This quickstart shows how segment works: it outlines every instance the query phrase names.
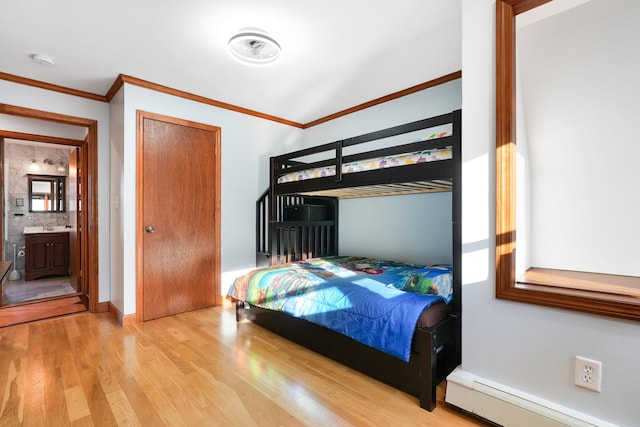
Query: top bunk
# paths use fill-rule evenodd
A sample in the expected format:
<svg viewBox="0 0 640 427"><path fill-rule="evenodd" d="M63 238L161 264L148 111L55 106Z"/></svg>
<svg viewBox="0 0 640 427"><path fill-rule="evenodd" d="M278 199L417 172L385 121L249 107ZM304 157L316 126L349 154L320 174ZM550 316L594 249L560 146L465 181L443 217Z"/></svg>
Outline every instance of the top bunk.
<svg viewBox="0 0 640 427"><path fill-rule="evenodd" d="M270 165L270 196L297 194L301 195L334 197L339 199L350 198L452 191L453 185L460 178L461 120L461 109L449 113L289 153L272 157Z"/></svg>

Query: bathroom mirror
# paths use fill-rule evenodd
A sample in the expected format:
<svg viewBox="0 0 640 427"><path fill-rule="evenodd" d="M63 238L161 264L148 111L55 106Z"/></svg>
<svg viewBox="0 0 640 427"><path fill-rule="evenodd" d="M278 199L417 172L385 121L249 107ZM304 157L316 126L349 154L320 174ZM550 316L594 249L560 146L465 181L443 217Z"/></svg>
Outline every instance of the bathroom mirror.
<svg viewBox="0 0 640 427"><path fill-rule="evenodd" d="M63 212L66 210L65 201L65 181L66 177L62 176L34 175L28 174L29 203L29 212Z"/></svg>

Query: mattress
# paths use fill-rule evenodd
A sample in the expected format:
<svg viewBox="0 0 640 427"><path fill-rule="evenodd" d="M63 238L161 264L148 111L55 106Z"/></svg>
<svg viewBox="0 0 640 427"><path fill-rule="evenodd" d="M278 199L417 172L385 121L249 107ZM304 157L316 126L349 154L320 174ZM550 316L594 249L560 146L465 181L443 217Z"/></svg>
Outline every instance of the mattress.
<svg viewBox="0 0 640 427"><path fill-rule="evenodd" d="M347 174L379 169L383 169L436 161L452 159L452 146L447 147L417 151L389 156L376 157L368 159L344 163L341 169L343 174ZM282 183L300 181L331 176L335 176L336 172L336 166L327 166L307 169L284 174L279 176L277 182ZM426 140L440 138L449 135L447 131L431 135L427 138L421 140Z"/></svg>
<svg viewBox="0 0 640 427"><path fill-rule="evenodd" d="M228 295L238 301L243 301L259 307L286 313L326 327L405 361L409 360L412 339L416 326L431 326L443 318L448 311L446 304L452 300L452 271L450 266L421 266L368 258L343 256L320 258L256 270L236 279ZM427 310L433 306L434 310Z"/></svg>

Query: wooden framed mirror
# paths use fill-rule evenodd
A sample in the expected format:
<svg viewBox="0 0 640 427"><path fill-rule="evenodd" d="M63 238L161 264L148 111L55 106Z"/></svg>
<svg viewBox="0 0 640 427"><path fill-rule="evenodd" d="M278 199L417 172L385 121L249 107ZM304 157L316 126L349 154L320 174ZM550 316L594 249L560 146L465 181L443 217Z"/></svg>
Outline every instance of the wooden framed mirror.
<svg viewBox="0 0 640 427"><path fill-rule="evenodd" d="M516 93L518 85L516 55L516 17L534 8L550 3L552 0L496 0L496 298L536 304L640 321L640 275L620 273L615 269L611 274L585 269L551 268L541 268L527 264L524 271L520 271L516 257L517 240L526 230L517 230L520 226L516 215L519 205L516 201L519 196L519 169L516 117L520 118L523 112L517 110L521 105ZM633 240L639 228L628 224L617 229L616 235L628 234L627 240ZM605 254L612 257L624 245L601 245ZM621 208L611 210L613 216L604 220L621 222L619 212L626 212ZM602 81L592 80L589 87L583 90L589 92ZM603 120L602 116L581 115L583 123L588 121L587 116ZM602 146L609 147L611 142L606 138L601 138ZM621 165L617 171L609 172L609 176L620 176ZM612 72L620 73L628 67L612 68ZM596 100L603 99L595 97L590 100L594 104L606 104ZM639 203L632 201L632 211L638 210ZM631 199L636 192L629 189L626 194ZM629 126L630 122L621 122L618 127ZM630 180L617 179L618 185ZM531 233L530 239L536 239L537 233ZM611 3L601 3L607 7L613 7ZM610 111L613 107L610 102L607 107ZM566 32L574 32L572 28L567 28ZM602 75L603 80L612 76ZM629 248L632 244L626 243L624 247ZM635 264L627 260L626 265ZM632 94L626 96L635 99ZM588 194L592 198L597 194ZM576 222L581 219L576 215Z"/></svg>
<svg viewBox="0 0 640 427"><path fill-rule="evenodd" d="M29 212L66 212L66 184L66 177L62 176L40 175L28 174L28 188Z"/></svg>

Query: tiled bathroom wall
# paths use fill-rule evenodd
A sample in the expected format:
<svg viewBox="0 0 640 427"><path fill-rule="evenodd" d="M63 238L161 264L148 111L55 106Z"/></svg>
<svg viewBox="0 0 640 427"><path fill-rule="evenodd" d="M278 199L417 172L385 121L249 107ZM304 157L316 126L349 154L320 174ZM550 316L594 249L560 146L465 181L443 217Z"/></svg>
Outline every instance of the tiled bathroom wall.
<svg viewBox="0 0 640 427"><path fill-rule="evenodd" d="M68 176L68 166L69 148L57 148L53 146L29 145L10 143L5 143L4 176L4 203L5 213L4 236L4 259L13 261L15 243L17 254L24 250L25 240L23 231L24 227L43 226L47 224L60 225L65 225L69 223L69 217L66 212L58 213L29 212L28 193L28 174L63 176ZM25 261L23 256L16 256L16 268L24 278ZM39 169L35 170L29 169L34 159ZM54 164L46 164L42 162L47 158ZM64 206L68 206L67 199Z"/></svg>

